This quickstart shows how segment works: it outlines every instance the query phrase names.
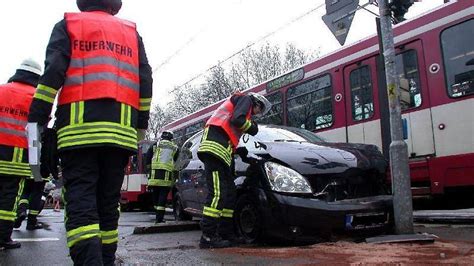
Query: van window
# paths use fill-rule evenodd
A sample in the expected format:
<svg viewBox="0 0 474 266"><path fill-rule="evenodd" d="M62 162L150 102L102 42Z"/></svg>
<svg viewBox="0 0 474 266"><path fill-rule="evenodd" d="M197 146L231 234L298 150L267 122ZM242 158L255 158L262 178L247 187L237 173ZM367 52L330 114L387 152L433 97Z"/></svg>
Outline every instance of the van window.
<svg viewBox="0 0 474 266"><path fill-rule="evenodd" d="M288 125L309 130L316 130L330 127L333 123L332 89L330 75L328 74L315 79L310 80L289 89L287 93L288 97L287 103L288 107L287 113L288 117Z"/></svg>
<svg viewBox="0 0 474 266"><path fill-rule="evenodd" d="M441 33L441 41L448 94L451 97L460 97L472 94L474 93L474 36L473 32L474 26L474 19L471 19L462 23L449 28L445 30Z"/></svg>
<svg viewBox="0 0 474 266"><path fill-rule="evenodd" d="M421 91L420 74L418 69L418 65L417 54L415 50L408 50L396 56L396 66L400 81L400 102L402 111L407 109L419 107L422 103Z"/></svg>
<svg viewBox="0 0 474 266"><path fill-rule="evenodd" d="M352 117L354 121L359 121L371 118L374 113L373 90L372 82L371 77L370 70L369 66L366 65L351 71L350 76L351 101L352 111Z"/></svg>
<svg viewBox="0 0 474 266"><path fill-rule="evenodd" d="M194 158L192 157L197 157L197 151L199 147L201 138L202 138L202 133L200 133L190 138L181 146L176 164L176 169L180 170L186 167L189 162Z"/></svg>

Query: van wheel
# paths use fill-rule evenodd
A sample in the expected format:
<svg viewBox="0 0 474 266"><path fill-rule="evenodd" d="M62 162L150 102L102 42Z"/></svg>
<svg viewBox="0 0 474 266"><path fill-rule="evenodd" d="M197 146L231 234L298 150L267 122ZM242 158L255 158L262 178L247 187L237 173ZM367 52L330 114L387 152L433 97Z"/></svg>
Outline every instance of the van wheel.
<svg viewBox="0 0 474 266"><path fill-rule="evenodd" d="M238 198L234 215L234 220L237 230L240 235L246 239L247 243L254 243L261 239L262 235L263 235L262 218L254 201L247 195L243 195Z"/></svg>
<svg viewBox="0 0 474 266"><path fill-rule="evenodd" d="M192 220L192 216L185 212L184 209L181 198L179 193L176 193L173 198L173 213L176 221L187 221Z"/></svg>

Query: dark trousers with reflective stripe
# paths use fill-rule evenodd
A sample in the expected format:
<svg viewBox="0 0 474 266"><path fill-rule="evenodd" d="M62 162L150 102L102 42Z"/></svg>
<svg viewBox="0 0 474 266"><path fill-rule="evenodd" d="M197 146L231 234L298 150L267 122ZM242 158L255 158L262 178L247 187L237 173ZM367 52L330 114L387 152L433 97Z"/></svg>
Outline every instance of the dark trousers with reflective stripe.
<svg viewBox="0 0 474 266"><path fill-rule="evenodd" d="M71 257L75 265L113 265L117 247L120 191L124 175L124 169L128 160L129 152L120 148L110 147L94 147L63 151L60 154L64 184L63 188L65 204L65 223L67 234L67 240Z"/></svg>
<svg viewBox="0 0 474 266"><path fill-rule="evenodd" d="M0 175L0 242L7 242L10 240L13 229L14 222L16 217L16 207L20 199L21 194L23 189L25 177L15 176L10 176Z"/></svg>
<svg viewBox="0 0 474 266"><path fill-rule="evenodd" d="M233 221L233 212L236 199L236 190L233 177L231 173L231 168L220 160L217 159L212 156L206 156L202 159L205 166L204 175L206 179L208 189L208 193L203 210L203 218L201 221L201 228L204 235L211 237L219 235L225 238L234 234Z"/></svg>
<svg viewBox="0 0 474 266"><path fill-rule="evenodd" d="M151 186L152 192L152 196L154 207L156 214L156 222L162 222L164 218L167 196L169 193L171 187L167 186ZM154 179L167 180L169 180L172 173L168 171L160 169L156 170L155 171L155 175Z"/></svg>
<svg viewBox="0 0 474 266"><path fill-rule="evenodd" d="M35 180L30 178L26 178L24 187L17 211L18 214L22 212L26 212L27 209L29 209L29 214L34 216L38 215L42 207L41 199L43 194L44 186L45 188L45 181L39 182L35 182Z"/></svg>

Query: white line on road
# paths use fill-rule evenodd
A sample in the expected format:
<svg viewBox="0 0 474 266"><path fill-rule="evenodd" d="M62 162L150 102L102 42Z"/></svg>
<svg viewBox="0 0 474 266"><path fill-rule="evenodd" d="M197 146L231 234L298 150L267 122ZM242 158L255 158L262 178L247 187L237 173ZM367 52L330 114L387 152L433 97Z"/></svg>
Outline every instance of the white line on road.
<svg viewBox="0 0 474 266"><path fill-rule="evenodd" d="M59 241L59 238L22 238L18 239L13 239L13 241L26 242L36 242L53 241Z"/></svg>

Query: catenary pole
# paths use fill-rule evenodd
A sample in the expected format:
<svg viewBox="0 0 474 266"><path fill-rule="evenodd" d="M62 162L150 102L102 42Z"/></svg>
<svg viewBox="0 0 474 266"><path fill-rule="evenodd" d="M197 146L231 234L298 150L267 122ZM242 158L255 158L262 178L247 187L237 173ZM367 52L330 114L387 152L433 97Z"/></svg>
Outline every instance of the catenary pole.
<svg viewBox="0 0 474 266"><path fill-rule="evenodd" d="M408 159L408 153L407 146L403 138L402 121L401 117L400 96L399 81L397 77L395 61L395 53L391 14L387 0L378 0L379 7L384 59L385 63L385 70L389 102L391 136L390 153L390 160L392 183L395 229L397 234L413 234L413 213L411 189Z"/></svg>

